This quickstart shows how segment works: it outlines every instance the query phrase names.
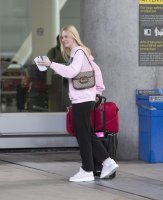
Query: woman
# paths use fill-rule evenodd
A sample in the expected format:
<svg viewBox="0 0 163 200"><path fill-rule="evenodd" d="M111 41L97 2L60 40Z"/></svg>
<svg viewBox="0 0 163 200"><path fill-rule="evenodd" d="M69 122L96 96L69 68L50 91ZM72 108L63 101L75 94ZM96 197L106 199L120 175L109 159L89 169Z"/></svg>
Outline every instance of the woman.
<svg viewBox="0 0 163 200"><path fill-rule="evenodd" d="M97 94L101 95L102 92L105 88L102 78L101 72L98 66L93 60L90 49L83 44L81 40L78 32L74 26L70 25L62 28L60 35L61 51L65 60L72 60L68 66L54 62L51 62L48 58L43 62L40 58L37 63L38 65L50 67L50 68L63 77L68 78L69 82L69 96L72 103L72 114L73 124L77 139L80 149L80 153L82 161L82 165L80 168L79 172L72 176L69 180L73 182L92 181L94 180L93 169L94 171L94 165L93 158L102 163L103 166L100 178L105 178L109 176L117 170L118 166L113 159L109 158L109 154L94 133L91 132L91 128L90 115L94 108L95 103ZM96 85L93 87L88 89L78 90L74 89L72 83L72 78L76 76L79 72L92 70L92 66L94 68L96 81Z"/></svg>

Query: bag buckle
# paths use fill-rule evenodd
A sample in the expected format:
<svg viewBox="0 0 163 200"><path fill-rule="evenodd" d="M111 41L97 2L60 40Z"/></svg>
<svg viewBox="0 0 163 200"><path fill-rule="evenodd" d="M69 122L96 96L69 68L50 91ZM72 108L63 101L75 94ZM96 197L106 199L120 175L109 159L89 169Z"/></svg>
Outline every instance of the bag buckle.
<svg viewBox="0 0 163 200"><path fill-rule="evenodd" d="M88 82L88 77L86 76L82 76L84 77L81 77L79 81L80 81L81 84L84 84Z"/></svg>

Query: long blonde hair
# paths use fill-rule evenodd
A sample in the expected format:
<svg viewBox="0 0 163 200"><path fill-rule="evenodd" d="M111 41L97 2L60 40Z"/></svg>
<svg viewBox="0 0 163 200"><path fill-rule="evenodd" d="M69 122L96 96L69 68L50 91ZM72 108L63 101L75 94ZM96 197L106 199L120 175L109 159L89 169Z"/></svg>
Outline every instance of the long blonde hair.
<svg viewBox="0 0 163 200"><path fill-rule="evenodd" d="M69 32L71 36L75 39L76 43L81 47L82 47L86 54L89 56L91 55L91 51L88 47L84 45L80 38L79 34L76 28L72 25L68 25L66 26L65 26L62 28L59 36L60 40L61 48L61 52L63 56L63 58L67 61L68 61L70 54L70 49L63 46L62 41L62 32L64 31Z"/></svg>

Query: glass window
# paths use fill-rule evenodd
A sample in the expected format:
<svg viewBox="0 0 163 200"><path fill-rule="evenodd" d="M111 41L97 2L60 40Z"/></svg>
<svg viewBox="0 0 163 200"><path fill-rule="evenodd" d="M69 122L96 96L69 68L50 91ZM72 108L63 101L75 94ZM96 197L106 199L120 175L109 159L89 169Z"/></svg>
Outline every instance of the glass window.
<svg viewBox="0 0 163 200"><path fill-rule="evenodd" d="M0 95L0 113L21 112L65 112L67 107L70 103L68 96L68 81L60 76L53 73L50 69L44 72L40 72L33 62L32 55L26 56L24 63L22 65L18 62L20 54L26 53L26 47L30 44L29 42L32 38L32 6L32 0L0 0L0 88L1 86ZM74 24L79 30L80 18L80 0L68 0L65 5L62 5L62 9L60 11L60 27L67 24ZM49 48L47 55L50 59L60 63L64 62L60 54L59 45ZM40 27L37 31L39 34L43 34L44 30ZM48 80L49 74L51 80L49 85ZM38 12L38 8L36 12Z"/></svg>

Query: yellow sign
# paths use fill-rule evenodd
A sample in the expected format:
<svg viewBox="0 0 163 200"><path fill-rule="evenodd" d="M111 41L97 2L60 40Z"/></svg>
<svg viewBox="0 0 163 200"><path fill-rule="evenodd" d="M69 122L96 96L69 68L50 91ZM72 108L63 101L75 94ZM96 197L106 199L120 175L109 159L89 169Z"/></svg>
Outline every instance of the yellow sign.
<svg viewBox="0 0 163 200"><path fill-rule="evenodd" d="M139 0L139 4L162 4L163 6L163 0Z"/></svg>

